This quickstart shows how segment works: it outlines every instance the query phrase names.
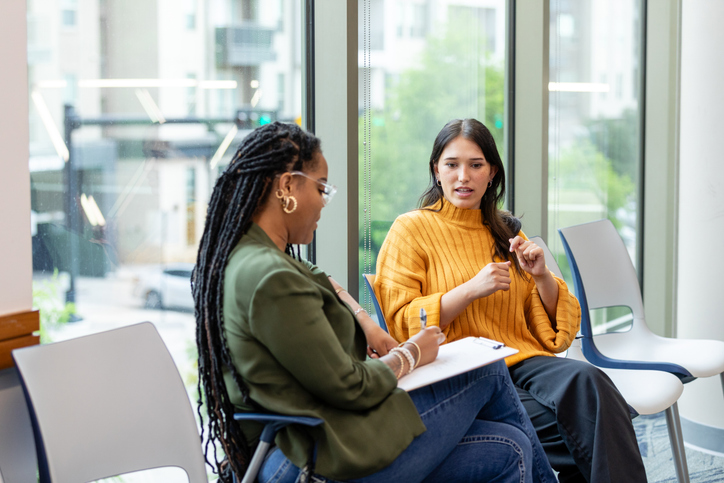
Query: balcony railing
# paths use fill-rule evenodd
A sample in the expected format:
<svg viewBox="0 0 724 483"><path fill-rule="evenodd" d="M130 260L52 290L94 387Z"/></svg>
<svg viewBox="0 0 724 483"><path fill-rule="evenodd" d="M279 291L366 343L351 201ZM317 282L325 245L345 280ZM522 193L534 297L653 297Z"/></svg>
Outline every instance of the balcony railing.
<svg viewBox="0 0 724 483"><path fill-rule="evenodd" d="M216 62L218 67L254 66L262 63L276 60L276 54L272 47L274 29L263 27L253 24L235 26L216 28Z"/></svg>

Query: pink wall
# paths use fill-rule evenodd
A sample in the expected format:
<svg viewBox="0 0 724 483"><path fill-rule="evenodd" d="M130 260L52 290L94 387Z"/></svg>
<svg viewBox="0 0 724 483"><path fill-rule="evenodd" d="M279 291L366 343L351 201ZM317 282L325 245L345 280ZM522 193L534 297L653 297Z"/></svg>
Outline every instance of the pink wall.
<svg viewBox="0 0 724 483"><path fill-rule="evenodd" d="M26 37L26 1L0 1L0 62L3 74L0 80L0 314L5 314L30 310L32 305L32 265L30 223L30 189L28 139L28 103Z"/></svg>

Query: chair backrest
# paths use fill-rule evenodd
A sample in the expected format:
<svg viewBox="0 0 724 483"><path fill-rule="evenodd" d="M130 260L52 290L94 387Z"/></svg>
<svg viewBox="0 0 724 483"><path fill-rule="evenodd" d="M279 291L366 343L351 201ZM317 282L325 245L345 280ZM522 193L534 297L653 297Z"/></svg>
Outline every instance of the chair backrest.
<svg viewBox="0 0 724 483"><path fill-rule="evenodd" d="M15 367L0 371L0 483L28 482L36 480L37 462L32 427L25 400Z"/></svg>
<svg viewBox="0 0 724 483"><path fill-rule="evenodd" d="M610 220L602 220L559 229L563 244L570 266L576 294L581 306L582 317L581 321L582 347L586 359L600 367L667 371L685 379L692 377L691 373L681 365L665 362L646 362L631 360L613 359L603 354L596 346L591 323L590 310L605 307L625 306L631 309L633 316L631 333L650 333L645 321L641 293L636 272L624 243Z"/></svg>
<svg viewBox="0 0 724 483"><path fill-rule="evenodd" d="M389 333L386 322L374 290L375 274L362 274L365 281L365 284L368 290L375 310L378 318L378 323L382 329Z"/></svg>
<svg viewBox="0 0 724 483"><path fill-rule="evenodd" d="M179 467L185 470L191 483L207 482L201 443L189 398L173 360L153 324L147 322L56 343L15 350L13 356L19 371L34 428L41 482L85 482L146 469L164 467Z"/></svg>
<svg viewBox="0 0 724 483"><path fill-rule="evenodd" d="M545 259L546 265L550 271L554 273L556 277L563 279L562 273L558 264L555 258L545 242L540 236L533 236L528 239L533 242L537 245L543 250Z"/></svg>
<svg viewBox="0 0 724 483"><path fill-rule="evenodd" d="M644 319L644 313L640 288L636 272L625 245L612 223L608 219L594 222L558 229L570 264L576 292L580 300L584 297L588 310L592 309L619 306L627 306L633 311L634 322Z"/></svg>

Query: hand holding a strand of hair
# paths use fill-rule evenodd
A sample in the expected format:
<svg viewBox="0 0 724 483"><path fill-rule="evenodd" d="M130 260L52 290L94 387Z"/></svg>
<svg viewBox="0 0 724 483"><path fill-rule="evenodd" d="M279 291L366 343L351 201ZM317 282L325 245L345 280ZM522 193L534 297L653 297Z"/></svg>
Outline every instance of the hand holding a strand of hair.
<svg viewBox="0 0 724 483"><path fill-rule="evenodd" d="M510 239L510 252L516 254L519 263L522 269L533 277L538 278L548 273L545 263L544 251L536 244L517 235L515 238Z"/></svg>

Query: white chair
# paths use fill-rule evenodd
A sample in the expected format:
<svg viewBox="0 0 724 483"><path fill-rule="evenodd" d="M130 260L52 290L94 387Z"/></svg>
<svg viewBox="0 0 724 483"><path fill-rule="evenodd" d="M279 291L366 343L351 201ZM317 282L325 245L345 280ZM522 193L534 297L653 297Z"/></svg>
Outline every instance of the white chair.
<svg viewBox="0 0 724 483"><path fill-rule="evenodd" d="M678 481L682 483L689 481L688 468L681 429L677 402L683 391L683 384L679 378L668 372L653 370L635 370L600 367L598 368L608 375L631 408L640 415L650 415L665 411L668 430ZM558 278L563 278L557 262L542 238L538 237L529 238L543 249L547 266ZM591 363L591 361L585 357L581 347L581 339L577 338L567 352L567 357Z"/></svg>
<svg viewBox="0 0 724 483"><path fill-rule="evenodd" d="M36 481L37 463L32 427L21 385L15 367L0 371L0 483L24 483Z"/></svg>
<svg viewBox="0 0 724 483"><path fill-rule="evenodd" d="M665 338L650 332L645 320L643 303L637 275L624 244L612 223L608 219L594 222L563 228L559 230L571 267L575 290L584 312L581 330L583 335L582 348L587 359L600 367L654 369L673 373L685 383L697 378L719 375L724 383L724 341ZM593 335L589 310L615 306L625 306L631 309L633 317L632 327L629 331Z"/></svg>
<svg viewBox="0 0 724 483"><path fill-rule="evenodd" d="M86 482L146 469L165 467L180 467L186 472L191 483L206 483L207 479L199 434L189 399L175 364L154 326L147 322L61 342L14 350L13 354L24 389L35 435L41 482Z"/></svg>

